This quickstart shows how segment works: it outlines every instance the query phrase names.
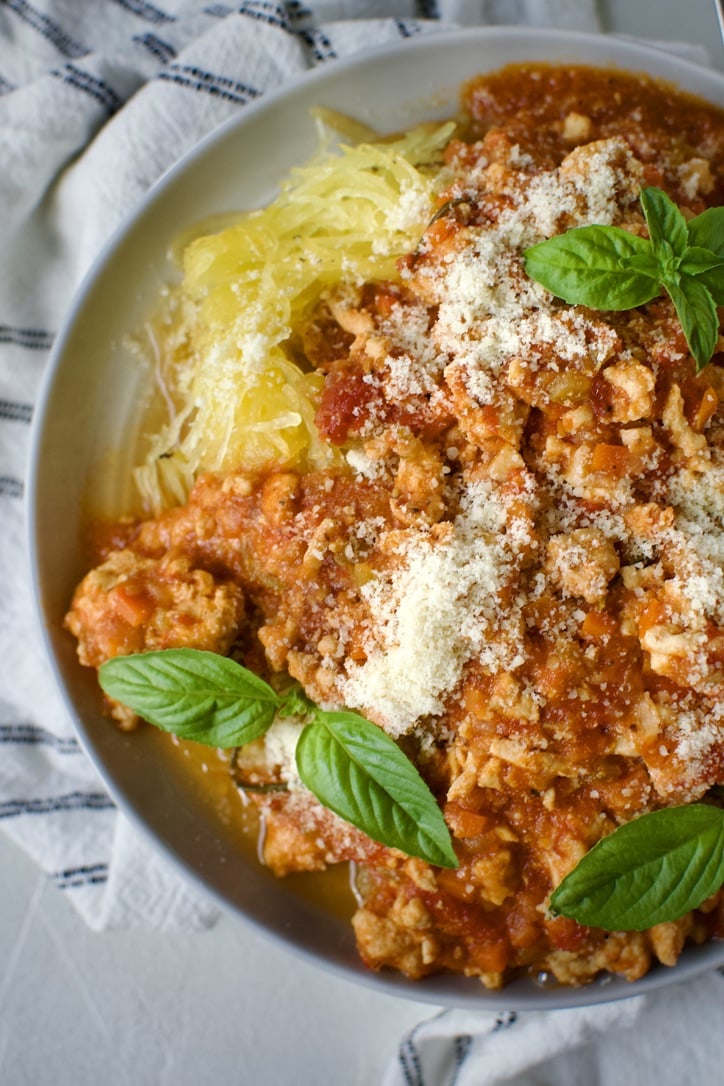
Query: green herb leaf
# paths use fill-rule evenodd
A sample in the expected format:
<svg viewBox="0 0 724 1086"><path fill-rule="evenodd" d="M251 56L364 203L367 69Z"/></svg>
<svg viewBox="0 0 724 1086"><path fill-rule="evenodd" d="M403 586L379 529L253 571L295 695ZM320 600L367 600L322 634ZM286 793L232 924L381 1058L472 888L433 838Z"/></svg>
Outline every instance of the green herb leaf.
<svg viewBox="0 0 724 1086"><path fill-rule="evenodd" d="M265 681L232 660L214 653L189 649L171 649L113 658L99 668L99 683L107 695L130 708L151 723L182 738L218 747L241 746L265 734L277 715L311 718L302 731L297 748L297 763L302 780L322 804L379 842L441 866L458 866L450 835L436 800L410 760L382 730L359 715L349 712L324 712L317 707L296 684L283 694L278 694Z"/></svg>
<svg viewBox="0 0 724 1086"><path fill-rule="evenodd" d="M267 683L234 661L211 652L188 649L170 649L113 658L103 663L99 670L100 685L107 695L133 710L149 722L182 738L217 747L227 748L242 745L264 734L273 721L281 699Z"/></svg>
<svg viewBox="0 0 724 1086"><path fill-rule="evenodd" d="M610 930L644 930L656 924L677 919L698 906L724 884L724 810L711 806L695 804L690 806L670 808L644 815L620 827L597 844L562 881L551 897L551 910L584 924Z"/></svg>
<svg viewBox="0 0 724 1086"><path fill-rule="evenodd" d="M649 242L645 242L646 249L636 253L627 259L627 267L643 274L654 280L658 283L660 279L661 271L660 265Z"/></svg>
<svg viewBox="0 0 724 1086"><path fill-rule="evenodd" d="M689 348L696 362L697 374L704 368L713 356L719 336L719 322L715 302L701 277L696 278L682 275L677 282L665 282L664 286L672 300Z"/></svg>
<svg viewBox="0 0 724 1086"><path fill-rule="evenodd" d="M296 751L297 765L302 781L325 806L378 842L440 866L457 867L449 832L435 798L415 768L390 737L378 727L355 713L318 711L313 721L301 734Z"/></svg>
<svg viewBox="0 0 724 1086"><path fill-rule="evenodd" d="M299 684L295 684L280 696L279 705L277 715L282 718L293 717L301 719L307 716L317 708L312 701L307 696Z"/></svg>
<svg viewBox="0 0 724 1086"><path fill-rule="evenodd" d="M580 304L599 309L626 310L649 302L660 293L656 262L652 260L650 242L619 228L599 226L587 226L572 229L526 250L524 256L526 272L557 296L572 304Z"/></svg>
<svg viewBox="0 0 724 1086"><path fill-rule="evenodd" d="M688 246L681 256L678 270L682 273L692 276L698 276L705 272L714 271L724 272L724 259L708 249L695 246Z"/></svg>
<svg viewBox="0 0 724 1086"><path fill-rule="evenodd" d="M663 265L670 256L680 256L689 242L689 237L686 220L676 204L660 189L652 187L641 190L640 199L654 252L657 258Z"/></svg>
<svg viewBox="0 0 724 1086"><path fill-rule="evenodd" d="M724 207L717 207L708 209L687 223L689 245L702 247L707 249L724 259Z"/></svg>
<svg viewBox="0 0 724 1086"><path fill-rule="evenodd" d="M673 302L698 372L711 360L717 345L719 332L717 305L724 305L724 208L710 209L687 223L681 211L661 189L649 187L642 190L640 197L650 236L648 241L616 227L594 225L572 229L528 249L523 253L527 274L567 302L604 310L626 310L650 302L664 287Z"/></svg>
<svg viewBox="0 0 724 1086"><path fill-rule="evenodd" d="M700 252L702 250L688 249L686 256L686 264L682 261L682 272L695 277L697 282L706 287L716 305L724 305L724 262L707 268L703 268L703 261L695 259L690 265L687 254Z"/></svg>

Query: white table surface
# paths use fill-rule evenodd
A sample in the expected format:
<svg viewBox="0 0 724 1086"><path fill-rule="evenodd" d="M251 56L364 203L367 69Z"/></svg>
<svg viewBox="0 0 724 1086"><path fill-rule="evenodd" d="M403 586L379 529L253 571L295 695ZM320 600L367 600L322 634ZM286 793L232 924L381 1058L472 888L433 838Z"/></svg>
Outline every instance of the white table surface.
<svg viewBox="0 0 724 1086"><path fill-rule="evenodd" d="M236 918L225 917L209 932L188 935L135 931L98 934L88 930L67 901L18 849L0 834L0 1082L5 1086L272 1086L327 1086L366 1086L378 1083L402 1033L436 1008L378 994L307 963Z"/></svg>
<svg viewBox="0 0 724 1086"><path fill-rule="evenodd" d="M97 934L88 930L69 904L23 854L0 833L0 1085L5 1086L252 1086L377 1086L404 1030L436 1012L430 1005L383 996L309 964L235 917L224 917L212 931L194 935L161 934L145 931ZM662 40L687 41L707 48L714 66L724 70L724 58L713 4L706 0L600 0L605 29Z"/></svg>

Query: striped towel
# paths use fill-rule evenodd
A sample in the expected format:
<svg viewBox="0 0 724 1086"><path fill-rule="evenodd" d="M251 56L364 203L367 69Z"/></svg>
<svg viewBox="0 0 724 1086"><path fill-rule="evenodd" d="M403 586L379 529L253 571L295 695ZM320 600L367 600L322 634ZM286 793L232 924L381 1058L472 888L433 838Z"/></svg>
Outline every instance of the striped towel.
<svg viewBox="0 0 724 1086"><path fill-rule="evenodd" d="M35 626L23 548L24 469L33 404L48 353L74 291L104 241L135 206L154 180L207 132L283 81L361 49L436 31L442 25L509 22L596 30L595 0L312 0L248 0L240 5L177 0L0 0L0 441L0 582L4 588L0 620L0 826L35 859L96 930L142 923L163 927L202 927L214 922L216 908L149 847L115 808L79 745L49 675Z"/></svg>
<svg viewBox="0 0 724 1086"><path fill-rule="evenodd" d="M384 1077L383 1086L624 1086L682 1086L689 1083L721 1083L724 1063L724 1034L721 1029L721 1016L724 999L724 976L716 970L692 983L678 984L658 992L598 1006L540 1012L477 1013L458 1010L441 1011L406 1034Z"/></svg>

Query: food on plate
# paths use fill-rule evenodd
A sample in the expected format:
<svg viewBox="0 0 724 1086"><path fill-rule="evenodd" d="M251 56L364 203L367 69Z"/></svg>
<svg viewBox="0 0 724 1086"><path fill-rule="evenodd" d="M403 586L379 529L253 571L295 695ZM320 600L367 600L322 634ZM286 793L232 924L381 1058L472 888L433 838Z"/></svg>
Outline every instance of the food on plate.
<svg viewBox="0 0 724 1086"><path fill-rule="evenodd" d="M110 714L129 729L142 717L178 734L223 747L240 794L260 812L262 860L279 876L352 861L357 905L352 921L363 962L418 978L444 970L473 976L495 989L521 972L575 986L608 971L634 981L656 961L673 966L685 944L724 935L721 786L724 778L724 371L718 309L724 290L724 113L644 76L579 67L529 64L478 77L464 88L460 120L332 149L292 175L273 204L185 244L180 284L169 288L145 335L160 387L136 474L141 508L93 529L92 569L78 586L66 620L83 665L99 668Z"/></svg>

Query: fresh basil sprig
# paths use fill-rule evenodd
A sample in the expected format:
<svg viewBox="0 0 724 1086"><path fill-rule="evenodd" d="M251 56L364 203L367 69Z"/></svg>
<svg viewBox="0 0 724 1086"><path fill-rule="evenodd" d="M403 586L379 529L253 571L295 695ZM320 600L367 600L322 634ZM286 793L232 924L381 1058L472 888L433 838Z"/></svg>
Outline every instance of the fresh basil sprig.
<svg viewBox="0 0 724 1086"><path fill-rule="evenodd" d="M653 186L641 190L640 199L650 238L640 238L619 227L595 225L574 228L529 248L523 254L527 274L566 302L603 310L626 310L648 303L665 289L673 303L698 373L710 361L715 351L719 334L719 324L716 306L724 304L724 207L711 208L688 222L681 211L663 191Z"/></svg>
<svg viewBox="0 0 724 1086"><path fill-rule="evenodd" d="M122 703L151 723L184 739L224 748L243 745L263 735L271 725L283 701L267 683L229 659L214 653L188 649L158 651L115 658L104 663L99 670L100 685L108 696Z"/></svg>
<svg viewBox="0 0 724 1086"><path fill-rule="evenodd" d="M400 749L380 728L355 713L314 710L312 722L301 733L296 752L297 767L302 780L322 804L378 841L391 844L407 854L421 857L438 866L455 867L457 862L442 815L426 784Z"/></svg>
<svg viewBox="0 0 724 1086"><path fill-rule="evenodd" d="M105 693L158 727L182 738L217 747L241 746L265 734L276 717L297 716L305 721L296 752L297 767L303 783L323 805L378 842L439 866L456 867L458 863L447 826L436 800L415 767L385 731L353 712L323 712L296 686L283 695L276 692L269 684L232 660L211 652L189 649L170 649L113 658L100 665L99 682Z"/></svg>
<svg viewBox="0 0 724 1086"><path fill-rule="evenodd" d="M697 907L724 884L724 811L717 807L699 804L664 809L643 815L621 826L597 843L562 881L550 897L551 912L572 918L585 925L620 931L641 931L663 922L676 920Z"/></svg>

